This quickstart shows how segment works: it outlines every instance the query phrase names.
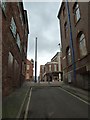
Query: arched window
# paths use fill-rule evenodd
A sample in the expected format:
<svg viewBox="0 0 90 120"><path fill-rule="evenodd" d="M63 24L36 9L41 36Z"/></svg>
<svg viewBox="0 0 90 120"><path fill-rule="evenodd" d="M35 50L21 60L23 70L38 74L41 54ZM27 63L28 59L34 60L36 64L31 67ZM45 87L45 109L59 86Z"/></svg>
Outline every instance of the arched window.
<svg viewBox="0 0 90 120"><path fill-rule="evenodd" d="M67 47L66 53L67 55L67 64L70 65L72 61L71 56L71 51L70 47Z"/></svg>
<svg viewBox="0 0 90 120"><path fill-rule="evenodd" d="M74 18L76 24L79 20L80 18L80 11L78 3L76 2L73 8L74 14Z"/></svg>
<svg viewBox="0 0 90 120"><path fill-rule="evenodd" d="M64 25L64 27L65 37L66 39L68 29L68 25L66 21Z"/></svg>
<svg viewBox="0 0 90 120"><path fill-rule="evenodd" d="M83 32L80 32L78 35L78 44L80 56L81 57L85 56L87 53L86 43L85 36Z"/></svg>

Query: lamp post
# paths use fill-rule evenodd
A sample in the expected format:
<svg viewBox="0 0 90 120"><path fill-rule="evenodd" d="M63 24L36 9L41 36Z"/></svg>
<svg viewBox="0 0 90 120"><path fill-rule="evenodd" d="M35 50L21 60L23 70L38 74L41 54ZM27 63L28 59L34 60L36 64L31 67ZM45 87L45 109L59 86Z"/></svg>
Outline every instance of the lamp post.
<svg viewBox="0 0 90 120"><path fill-rule="evenodd" d="M36 36L35 43L35 82L37 82L37 38Z"/></svg>

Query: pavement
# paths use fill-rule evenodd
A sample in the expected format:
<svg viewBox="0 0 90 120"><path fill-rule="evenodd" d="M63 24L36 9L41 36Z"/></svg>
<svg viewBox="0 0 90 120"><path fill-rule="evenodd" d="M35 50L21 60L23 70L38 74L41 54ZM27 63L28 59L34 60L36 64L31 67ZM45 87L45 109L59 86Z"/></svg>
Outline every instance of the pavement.
<svg viewBox="0 0 90 120"><path fill-rule="evenodd" d="M2 117L3 119L10 118L19 118L23 108L26 97L28 94L30 89L30 85L26 82L25 81L21 87L17 89L12 93L4 99L3 98L2 107Z"/></svg>
<svg viewBox="0 0 90 120"><path fill-rule="evenodd" d="M79 88L73 86L69 84L65 84L63 81L60 85L60 87L75 95L79 97L87 102L89 102L90 105L90 97L89 94L90 96L90 91Z"/></svg>
<svg viewBox="0 0 90 120"><path fill-rule="evenodd" d="M48 86L51 87L60 87L73 94L79 97L88 102L90 99L87 98L90 97L88 91L77 88L70 85L68 85L64 83L61 81L60 82L56 82L44 83L46 82L42 83L38 83L24 82L24 83L21 88L18 89L14 92L8 96L3 100L2 111L3 115L2 113L3 118L19 118L23 108L23 106L25 107L24 105L26 98L28 95L29 91L31 87L41 87L39 86L44 87Z"/></svg>

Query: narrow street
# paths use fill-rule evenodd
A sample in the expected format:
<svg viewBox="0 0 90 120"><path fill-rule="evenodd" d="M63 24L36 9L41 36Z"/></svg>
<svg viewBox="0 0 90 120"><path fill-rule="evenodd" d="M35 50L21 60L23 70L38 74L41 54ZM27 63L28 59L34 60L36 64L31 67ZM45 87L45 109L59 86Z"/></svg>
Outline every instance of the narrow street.
<svg viewBox="0 0 90 120"><path fill-rule="evenodd" d="M78 97L73 96L65 91L65 90L59 87L32 87L31 95L30 98L30 102L29 107L28 114L27 118L88 118L88 104L85 103L77 98Z"/></svg>
<svg viewBox="0 0 90 120"><path fill-rule="evenodd" d="M72 118L85 118L90 119L89 113L90 107L90 54L90 50L89 43L90 45L89 32L88 32L90 25L89 19L90 5L89 1L84 2L64 0L56 1L58 0L38 1L30 1L22 0L14 2L13 1L9 2L5 0L1 0L0 3L1 22L0 27L0 59L0 120L13 119L20 119L24 120L36 118L42 118L46 119L53 118L56 120L56 118Z"/></svg>

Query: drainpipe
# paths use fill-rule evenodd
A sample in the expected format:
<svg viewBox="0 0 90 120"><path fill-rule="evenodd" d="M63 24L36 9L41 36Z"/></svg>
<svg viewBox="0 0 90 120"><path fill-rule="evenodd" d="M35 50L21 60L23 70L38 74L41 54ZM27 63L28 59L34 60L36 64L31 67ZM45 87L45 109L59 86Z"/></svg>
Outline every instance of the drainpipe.
<svg viewBox="0 0 90 120"><path fill-rule="evenodd" d="M73 44L72 30L71 24L70 13L69 7L68 0L66 0L67 11L68 15L68 19L70 30L70 46L72 53L72 59L73 69L74 81L76 81L76 69L75 58L75 54Z"/></svg>

